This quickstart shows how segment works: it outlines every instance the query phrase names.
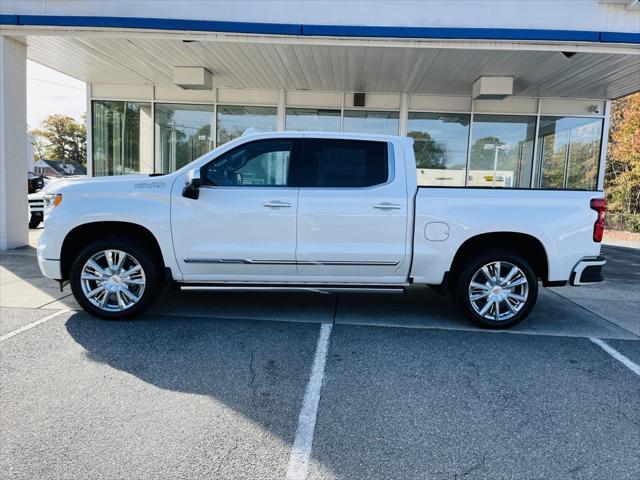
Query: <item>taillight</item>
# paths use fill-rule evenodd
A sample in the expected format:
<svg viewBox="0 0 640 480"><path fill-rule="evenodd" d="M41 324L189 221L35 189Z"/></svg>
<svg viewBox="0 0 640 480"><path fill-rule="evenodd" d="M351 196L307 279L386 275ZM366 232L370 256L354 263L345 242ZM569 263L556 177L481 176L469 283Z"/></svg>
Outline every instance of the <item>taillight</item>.
<svg viewBox="0 0 640 480"><path fill-rule="evenodd" d="M593 236L593 242L601 242L603 237L604 227L604 213L606 209L606 200L602 198L598 198L596 199L591 199L590 204L590 208L597 211L598 215L596 222L594 223Z"/></svg>

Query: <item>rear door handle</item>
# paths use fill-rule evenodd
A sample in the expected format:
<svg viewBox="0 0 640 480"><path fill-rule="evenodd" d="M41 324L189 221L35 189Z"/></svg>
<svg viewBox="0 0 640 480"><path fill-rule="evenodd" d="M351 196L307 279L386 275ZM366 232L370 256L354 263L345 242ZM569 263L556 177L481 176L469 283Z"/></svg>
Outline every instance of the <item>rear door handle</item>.
<svg viewBox="0 0 640 480"><path fill-rule="evenodd" d="M379 204L375 204L373 207L377 209L389 210L394 209L401 209L402 207L403 206L386 202L384 202Z"/></svg>
<svg viewBox="0 0 640 480"><path fill-rule="evenodd" d="M291 203L274 200L275 201L269 201L264 203L263 205L264 207L281 208L291 207L292 205Z"/></svg>

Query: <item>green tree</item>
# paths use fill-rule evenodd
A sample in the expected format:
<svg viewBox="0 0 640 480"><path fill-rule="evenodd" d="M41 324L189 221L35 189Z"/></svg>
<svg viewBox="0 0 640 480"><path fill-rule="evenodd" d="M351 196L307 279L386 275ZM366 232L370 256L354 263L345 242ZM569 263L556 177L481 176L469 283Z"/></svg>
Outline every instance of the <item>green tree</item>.
<svg viewBox="0 0 640 480"><path fill-rule="evenodd" d="M608 155L605 176L605 188L607 195L609 210L624 213L640 213L640 92L632 95L618 99L613 102L609 134Z"/></svg>
<svg viewBox="0 0 640 480"><path fill-rule="evenodd" d="M41 122L40 128L32 129L30 133L35 137L35 143L44 145L44 150L45 158L50 160L75 162L81 164L86 165L86 132L84 122L77 122L72 118L64 115L56 114L49 116Z"/></svg>

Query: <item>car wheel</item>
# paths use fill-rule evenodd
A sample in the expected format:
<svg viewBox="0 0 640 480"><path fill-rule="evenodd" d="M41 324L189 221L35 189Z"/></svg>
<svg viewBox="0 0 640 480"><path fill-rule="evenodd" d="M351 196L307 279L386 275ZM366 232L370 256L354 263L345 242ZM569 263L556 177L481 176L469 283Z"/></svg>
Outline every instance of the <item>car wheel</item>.
<svg viewBox="0 0 640 480"><path fill-rule="evenodd" d="M149 248L133 239L120 237L112 237L93 242L82 250L73 263L70 272L70 283L74 297L83 308L92 315L108 320L128 319L140 315L154 303L163 288L162 262L149 252Z"/></svg>
<svg viewBox="0 0 640 480"><path fill-rule="evenodd" d="M525 319L532 309L537 299L538 291L538 283L535 273L527 260L514 252L496 249L485 253L473 259L469 260L459 273L454 295L457 303L468 318L475 324L484 328L501 329L512 327Z"/></svg>

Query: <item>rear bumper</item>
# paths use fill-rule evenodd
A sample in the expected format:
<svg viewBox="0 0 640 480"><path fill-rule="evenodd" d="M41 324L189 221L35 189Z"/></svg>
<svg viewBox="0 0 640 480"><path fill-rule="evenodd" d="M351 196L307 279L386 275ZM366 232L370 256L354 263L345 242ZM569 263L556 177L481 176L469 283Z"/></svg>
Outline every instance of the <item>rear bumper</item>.
<svg viewBox="0 0 640 480"><path fill-rule="evenodd" d="M600 282L603 281L602 272L602 267L606 264L606 260L602 255L597 257L582 258L574 268L570 277L570 284L574 286Z"/></svg>

